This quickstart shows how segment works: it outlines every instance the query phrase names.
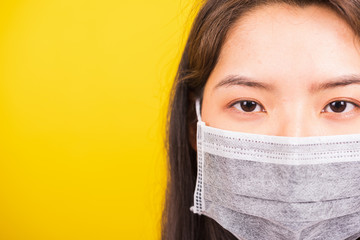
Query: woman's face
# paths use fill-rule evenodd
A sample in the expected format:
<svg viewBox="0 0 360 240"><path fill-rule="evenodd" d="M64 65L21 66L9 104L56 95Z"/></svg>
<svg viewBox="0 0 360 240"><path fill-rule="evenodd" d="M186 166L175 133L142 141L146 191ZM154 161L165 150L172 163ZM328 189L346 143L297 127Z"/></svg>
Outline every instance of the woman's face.
<svg viewBox="0 0 360 240"><path fill-rule="evenodd" d="M360 62L359 45L355 39L355 35L347 23L334 12L326 8L317 6L310 6L303 9L284 5L272 5L258 8L246 16L242 17L230 31L224 44L218 62L205 85L202 109L202 120L209 126L228 130L269 135L300 137L360 133Z"/></svg>

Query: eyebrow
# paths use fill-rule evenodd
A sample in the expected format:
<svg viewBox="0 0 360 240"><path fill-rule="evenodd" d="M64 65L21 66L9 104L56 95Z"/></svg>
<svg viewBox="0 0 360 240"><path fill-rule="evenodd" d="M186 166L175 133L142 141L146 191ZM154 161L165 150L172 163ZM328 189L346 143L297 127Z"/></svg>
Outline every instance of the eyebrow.
<svg viewBox="0 0 360 240"><path fill-rule="evenodd" d="M214 89L217 89L221 87L240 86L245 86L257 88L269 91L274 91L275 87L273 85L263 82L257 81L248 77L244 76L234 75L229 75L222 80L216 85ZM350 85L353 84L360 84L360 75L354 74L346 75L336 77L326 82L316 83L312 84L309 89L309 92L313 93L330 89L337 87Z"/></svg>
<svg viewBox="0 0 360 240"><path fill-rule="evenodd" d="M329 81L317 84L312 84L309 90L311 93L316 92L322 91L328 89L330 89L341 86L345 86L353 84L360 84L360 75L353 74L351 75L345 75L337 77Z"/></svg>
<svg viewBox="0 0 360 240"><path fill-rule="evenodd" d="M265 90L271 91L275 88L273 86L267 83L262 82L254 80L250 78L244 76L234 75L230 75L226 77L217 84L214 89L217 89L221 87L237 86L239 85L251 87L264 89Z"/></svg>

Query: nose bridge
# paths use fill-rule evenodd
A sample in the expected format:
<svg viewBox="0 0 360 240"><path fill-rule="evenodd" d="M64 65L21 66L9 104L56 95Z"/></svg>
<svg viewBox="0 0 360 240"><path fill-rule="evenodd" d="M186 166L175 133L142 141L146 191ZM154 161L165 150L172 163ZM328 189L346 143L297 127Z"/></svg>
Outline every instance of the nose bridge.
<svg viewBox="0 0 360 240"><path fill-rule="evenodd" d="M282 109L278 116L279 121L277 124L278 126L276 134L278 136L298 137L313 136L317 135L316 125L314 121L310 106L305 103L300 101L296 102L287 101L287 102Z"/></svg>

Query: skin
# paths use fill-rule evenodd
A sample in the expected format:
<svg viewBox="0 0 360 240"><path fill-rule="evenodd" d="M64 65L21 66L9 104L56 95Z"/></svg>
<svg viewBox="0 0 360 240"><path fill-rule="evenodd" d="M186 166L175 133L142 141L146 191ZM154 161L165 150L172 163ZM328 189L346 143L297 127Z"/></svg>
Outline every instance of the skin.
<svg viewBox="0 0 360 240"><path fill-rule="evenodd" d="M240 19L229 32L222 48L218 62L211 74L205 86L203 98L201 116L206 125L222 129L243 132L279 136L298 137L349 134L360 133L360 87L360 83L355 83L344 86L339 86L319 91L309 91L309 88L326 81L337 81L340 76L344 79L360 79L360 57L358 40L349 25L332 10L321 6L311 6L300 8L282 4L276 4L268 6L259 7ZM240 76L271 86L272 90L268 90L240 84L226 84L216 88L219 83L229 75ZM255 109L249 112L249 108L243 109L239 101L254 101ZM335 101L338 106L331 109L330 104ZM342 101L343 111L339 105Z"/></svg>

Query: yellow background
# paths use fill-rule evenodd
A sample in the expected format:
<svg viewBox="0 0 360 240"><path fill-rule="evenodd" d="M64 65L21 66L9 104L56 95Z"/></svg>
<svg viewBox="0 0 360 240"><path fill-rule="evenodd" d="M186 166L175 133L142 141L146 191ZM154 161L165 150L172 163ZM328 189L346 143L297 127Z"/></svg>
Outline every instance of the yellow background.
<svg viewBox="0 0 360 240"><path fill-rule="evenodd" d="M159 239L160 221L165 185L165 156L163 147L165 116L168 94L195 10L195 2L187 0L1 0L0 5L0 240L107 239Z"/></svg>

